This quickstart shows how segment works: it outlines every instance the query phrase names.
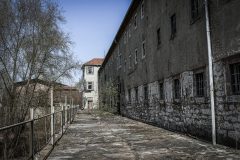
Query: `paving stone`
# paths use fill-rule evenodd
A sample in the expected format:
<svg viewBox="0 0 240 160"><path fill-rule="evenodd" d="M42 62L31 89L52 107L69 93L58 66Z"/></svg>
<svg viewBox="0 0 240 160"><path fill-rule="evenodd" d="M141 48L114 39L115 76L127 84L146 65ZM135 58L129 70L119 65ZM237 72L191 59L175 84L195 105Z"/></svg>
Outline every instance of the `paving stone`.
<svg viewBox="0 0 240 160"><path fill-rule="evenodd" d="M218 145L214 146L210 144L179 134L172 132L123 117L112 115L78 113L73 123L62 138L58 143L48 158L50 160L60 160L69 159L73 160L77 159L96 160L109 160L113 159L128 160L134 160L143 159L150 160L154 159L171 160L227 160L225 159L234 160L240 160L240 151Z"/></svg>

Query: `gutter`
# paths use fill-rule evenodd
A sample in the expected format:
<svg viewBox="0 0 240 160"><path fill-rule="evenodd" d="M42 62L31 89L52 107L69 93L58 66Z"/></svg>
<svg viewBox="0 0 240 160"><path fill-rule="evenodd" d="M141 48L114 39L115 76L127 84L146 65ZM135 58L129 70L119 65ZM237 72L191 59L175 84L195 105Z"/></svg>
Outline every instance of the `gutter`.
<svg viewBox="0 0 240 160"><path fill-rule="evenodd" d="M214 91L213 74L213 65L212 50L211 37L211 33L209 19L209 15L208 0L204 0L205 4L204 2L205 9L206 27L207 42L208 52L208 58L209 74L209 78L210 92L211 110L212 128L212 144L215 145L216 145L216 130L215 113L215 108Z"/></svg>

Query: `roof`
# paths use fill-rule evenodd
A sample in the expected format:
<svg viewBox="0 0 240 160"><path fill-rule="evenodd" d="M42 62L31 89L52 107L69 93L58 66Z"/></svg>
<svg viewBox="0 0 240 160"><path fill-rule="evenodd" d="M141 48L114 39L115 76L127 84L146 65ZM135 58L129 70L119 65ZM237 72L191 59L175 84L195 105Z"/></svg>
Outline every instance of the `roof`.
<svg viewBox="0 0 240 160"><path fill-rule="evenodd" d="M127 26L129 21L130 21L132 16L135 12L135 11L139 5L142 1L143 0L132 0L132 2L123 20L117 33L114 38L112 43L109 49L99 70L100 73L101 71L106 64L109 58L111 57L112 53L112 52L116 46L120 39Z"/></svg>
<svg viewBox="0 0 240 160"><path fill-rule="evenodd" d="M93 58L93 59L83 64L83 66L101 66L104 60L103 58Z"/></svg>
<svg viewBox="0 0 240 160"><path fill-rule="evenodd" d="M35 78L37 79L23 80L25 81L16 82L15 85L18 86L26 85L28 83L30 84L35 83L33 84L37 83L48 86L54 85L61 86L66 86L66 85L56 82L52 81L48 81L40 79L39 79Z"/></svg>

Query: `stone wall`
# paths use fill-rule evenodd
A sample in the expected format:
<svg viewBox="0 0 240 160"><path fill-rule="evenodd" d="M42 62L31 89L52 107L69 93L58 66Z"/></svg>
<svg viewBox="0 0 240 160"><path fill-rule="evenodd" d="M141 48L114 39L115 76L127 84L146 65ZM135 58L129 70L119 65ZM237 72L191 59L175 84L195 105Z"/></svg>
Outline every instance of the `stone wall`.
<svg viewBox="0 0 240 160"><path fill-rule="evenodd" d="M127 117L148 123L150 123L166 129L183 133L192 135L193 136L210 141L212 137L211 113L210 100L207 91L205 97L198 97L194 96L193 72L191 71L180 73L181 89L181 99L174 100L173 95L173 78L168 78L164 80L164 89L165 99L160 101L159 97L158 82L148 83L149 97L148 103L143 100L143 86L139 86L139 102L135 102L135 92L131 89L131 96L132 98L131 103L127 103L121 107L122 114ZM222 62L219 62L214 65L215 94L216 112L217 143L239 148L240 138L240 106L235 102L226 101L224 82L225 84L223 71L225 70ZM206 90L209 91L208 84Z"/></svg>

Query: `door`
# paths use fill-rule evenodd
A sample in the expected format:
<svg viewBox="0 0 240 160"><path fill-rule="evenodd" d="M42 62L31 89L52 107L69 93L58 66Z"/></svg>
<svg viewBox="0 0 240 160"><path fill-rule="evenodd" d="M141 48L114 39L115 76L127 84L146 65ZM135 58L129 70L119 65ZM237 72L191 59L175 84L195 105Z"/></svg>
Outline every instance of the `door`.
<svg viewBox="0 0 240 160"><path fill-rule="evenodd" d="M92 110L93 108L93 101L92 100L88 100L88 110Z"/></svg>

